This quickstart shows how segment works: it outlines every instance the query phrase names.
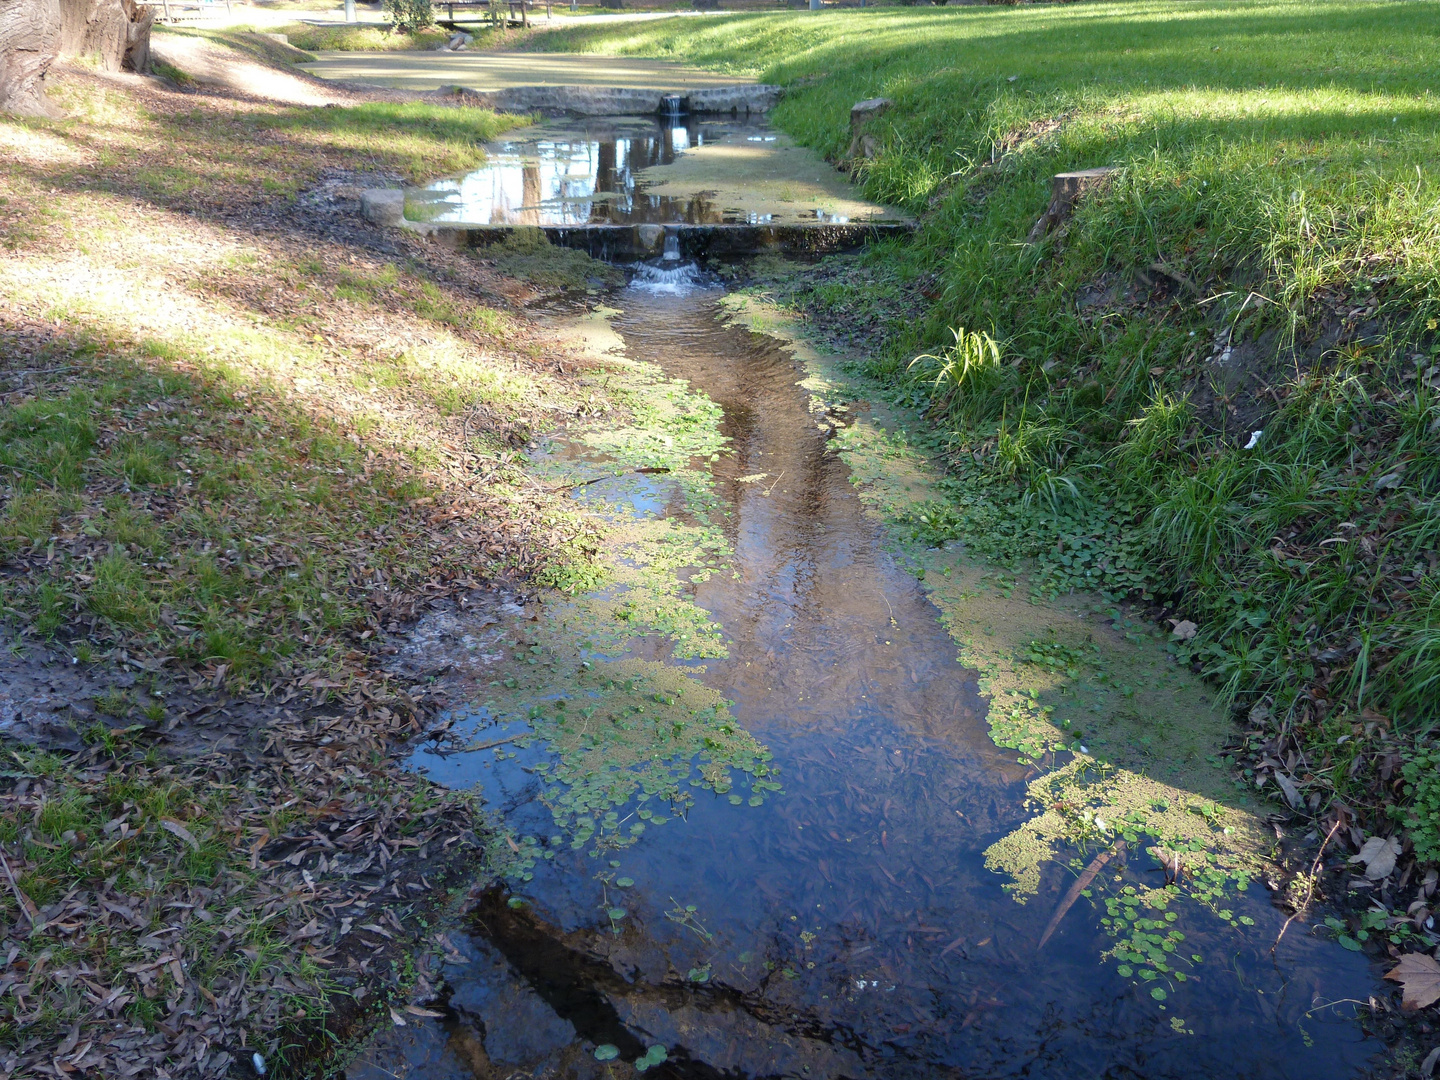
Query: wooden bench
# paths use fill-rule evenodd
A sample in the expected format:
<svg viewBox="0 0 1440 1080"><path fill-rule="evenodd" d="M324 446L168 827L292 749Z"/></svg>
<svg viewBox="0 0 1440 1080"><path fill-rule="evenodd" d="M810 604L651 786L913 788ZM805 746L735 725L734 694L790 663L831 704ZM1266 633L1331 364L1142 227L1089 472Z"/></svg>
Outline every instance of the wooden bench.
<svg viewBox="0 0 1440 1080"><path fill-rule="evenodd" d="M161 9L157 21L168 23L202 19L211 14L218 14L222 8L227 15L232 13L231 0L147 0L148 6Z"/></svg>
<svg viewBox="0 0 1440 1080"><path fill-rule="evenodd" d="M507 23L525 26L529 25L528 12L535 10L537 0L499 0L493 3L489 0L436 0L435 6L437 10L443 8L446 12L446 18L435 20L441 25L452 27L459 25L455 16L457 8L462 12L473 11L480 15L479 21L499 21L499 13L502 7L508 7ZM551 15L551 0L544 0L547 20Z"/></svg>

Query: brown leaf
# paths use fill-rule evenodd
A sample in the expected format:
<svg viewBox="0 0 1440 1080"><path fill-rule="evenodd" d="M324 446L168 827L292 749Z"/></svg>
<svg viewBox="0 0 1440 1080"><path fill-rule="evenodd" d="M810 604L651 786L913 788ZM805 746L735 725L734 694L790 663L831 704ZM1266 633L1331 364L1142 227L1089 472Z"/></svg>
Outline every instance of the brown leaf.
<svg viewBox="0 0 1440 1080"><path fill-rule="evenodd" d="M190 831L177 821L168 817L161 821L162 829L176 836L189 845L193 850L198 851L200 847L199 843Z"/></svg>
<svg viewBox="0 0 1440 1080"><path fill-rule="evenodd" d="M1403 993L1402 1005L1406 1009L1416 1009L1425 1007L1440 999L1440 966L1431 956L1421 953L1412 953L1402 956L1398 965L1386 974L1385 978L1401 983Z"/></svg>
<svg viewBox="0 0 1440 1080"><path fill-rule="evenodd" d="M1287 801L1292 808L1296 809L1300 807L1302 800L1298 789L1291 778L1277 768L1273 774L1276 781L1282 790Z"/></svg>
<svg viewBox="0 0 1440 1080"><path fill-rule="evenodd" d="M1388 876L1394 869L1401 847L1398 841L1393 838L1373 836L1365 841L1358 854L1349 858L1351 863L1362 862L1366 864L1365 877L1370 880L1380 880Z"/></svg>

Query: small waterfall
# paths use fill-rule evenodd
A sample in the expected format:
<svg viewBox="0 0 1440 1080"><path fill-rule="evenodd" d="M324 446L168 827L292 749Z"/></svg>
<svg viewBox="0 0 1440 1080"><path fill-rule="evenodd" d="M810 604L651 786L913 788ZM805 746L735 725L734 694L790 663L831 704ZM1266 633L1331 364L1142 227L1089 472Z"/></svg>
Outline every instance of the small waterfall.
<svg viewBox="0 0 1440 1080"><path fill-rule="evenodd" d="M696 289L705 287L699 266L692 262L676 266L658 266L651 263L636 264L629 288L642 292L659 295L684 295Z"/></svg>
<svg viewBox="0 0 1440 1080"><path fill-rule="evenodd" d="M668 94L661 96L659 112L668 119L675 120L684 115L684 98L678 94Z"/></svg>
<svg viewBox="0 0 1440 1080"><path fill-rule="evenodd" d="M680 261L681 255L679 246L677 233L672 232L667 234L665 239L662 256L662 260L666 262Z"/></svg>

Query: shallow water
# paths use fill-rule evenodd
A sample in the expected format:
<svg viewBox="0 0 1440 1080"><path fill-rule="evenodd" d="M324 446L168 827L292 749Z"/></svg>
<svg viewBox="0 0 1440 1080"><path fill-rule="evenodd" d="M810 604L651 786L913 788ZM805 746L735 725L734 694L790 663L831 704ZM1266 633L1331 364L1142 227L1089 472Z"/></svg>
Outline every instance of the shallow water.
<svg viewBox="0 0 1440 1080"><path fill-rule="evenodd" d="M724 629L728 657L677 663L731 702L730 714L771 752L782 789L761 801L700 789L681 815L650 826L632 846L591 855L589 845L553 844L530 878L487 893L444 973L452 989L444 1022L390 1033L351 1077L626 1076L649 1045L664 1045L668 1059L650 1074L693 1077L1343 1077L1357 1074L1373 1051L1342 999L1365 998L1372 977L1365 960L1293 926L1273 960L1268 952L1284 919L1258 885L1231 898L1233 926L1177 902L1172 928L1202 961L1158 998L1099 960L1113 944L1096 905L1080 899L1042 950L1036 945L1074 875L1053 865L1030 903L1019 904L983 864L984 848L1028 817L1024 782L1033 773L991 742L974 672L966 670L917 582L887 551L883 528L865 512L825 428L816 424L794 360L778 342L717 321L717 293L655 268L625 294L615 325L631 358L651 361L719 402L728 449L709 463L733 570L696 582L693 597ZM518 835L555 833L538 766L549 753L535 742L508 754L419 752L413 763L444 784L476 787ZM582 486L575 495L611 515L694 515L677 481L649 475ZM1112 889L1156 884L1154 861L1138 851L1112 861L1099 879ZM646 637L635 655L667 661L669 649ZM591 450L560 444L558 457L603 463ZM596 1044L614 1044L620 1056L603 1066L592 1056ZM474 730L498 732L480 709Z"/></svg>
<svg viewBox="0 0 1440 1080"><path fill-rule="evenodd" d="M851 220L899 220L903 215L855 200L854 194L836 187L842 180L809 151L798 147L759 118L719 119L683 116L560 120L522 129L487 147L485 165L463 176L442 179L406 193L406 215L414 220L475 226L563 226L662 224L679 225L845 223Z"/></svg>

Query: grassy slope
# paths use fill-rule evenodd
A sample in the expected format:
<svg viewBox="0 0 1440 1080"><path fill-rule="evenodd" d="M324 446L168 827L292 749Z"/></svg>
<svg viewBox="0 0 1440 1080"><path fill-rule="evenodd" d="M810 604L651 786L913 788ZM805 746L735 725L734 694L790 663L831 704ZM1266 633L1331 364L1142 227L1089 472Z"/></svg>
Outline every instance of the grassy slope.
<svg viewBox="0 0 1440 1080"><path fill-rule="evenodd" d="M399 856L449 819L450 837L473 825L464 807L386 765L385 748L412 728L420 687L398 685L382 669L384 632L414 617L416 606L476 577L533 572L562 552L572 528L517 468L515 446L572 400L573 388L546 357L554 345L505 309L530 292L469 257L378 233L305 192L324 176L363 183L377 170L412 180L465 168L509 121L488 112L416 104L303 110L183 94L62 70L49 80L66 120L0 119L0 585L7 677L59 663L94 694L67 696L87 747L77 754L45 754L7 742L0 791L0 846L9 874L0 885L0 1071L51 1061L61 1045L95 1075L120 1075L122 1061L206 1076L226 1071L221 1045L285 1055L284 1030L324 1022L358 978L386 977L388 959L361 970L344 954L356 944L330 916L371 890L315 863L284 864L276 854L327 820L334 836L368 818L366 849ZM186 759L161 732L182 739L211 704L267 727L239 751ZM165 929L171 963L157 965L147 936ZM214 1049L203 1065L189 1057L201 1032ZM397 917L413 931L421 912L401 904Z"/></svg>
<svg viewBox="0 0 1440 1080"><path fill-rule="evenodd" d="M431 49L449 40L451 32L439 28L414 32L392 32L387 25L320 25L297 22L281 27L289 43L299 49L311 51L333 50L371 52L418 50Z"/></svg>
<svg viewBox="0 0 1440 1080"><path fill-rule="evenodd" d="M1437 304L1435 40L1440 26L1435 3L1084 3L1026 8L899 9L767 15L564 29L538 36L537 47L667 56L790 86L775 122L835 159L848 151L848 106L864 97L889 96L896 106L875 129L884 149L860 170L868 194L926 213L916 243L872 250L859 268L814 288L809 303L855 317L920 308L918 319L894 319L872 365L904 399L930 404L955 453L956 499L915 522L936 537L965 536L998 556L1035 558L1040 589L1085 585L1165 599L1201 628L1187 649L1221 679L1256 721L1255 743L1300 752L1292 774L1313 808L1333 795L1373 810L1404 794L1391 785L1395 751L1429 730L1440 693L1440 610L1435 563L1440 423L1432 355ZM1053 172L1104 165L1121 168L1106 191L1089 197L1064 233L1032 247L1022 241L1046 205ZM957 364L950 327L984 331L1001 342L1000 359ZM1423 855L1440 856L1440 829L1422 814L1411 831ZM916 353L939 355L910 370Z"/></svg>

